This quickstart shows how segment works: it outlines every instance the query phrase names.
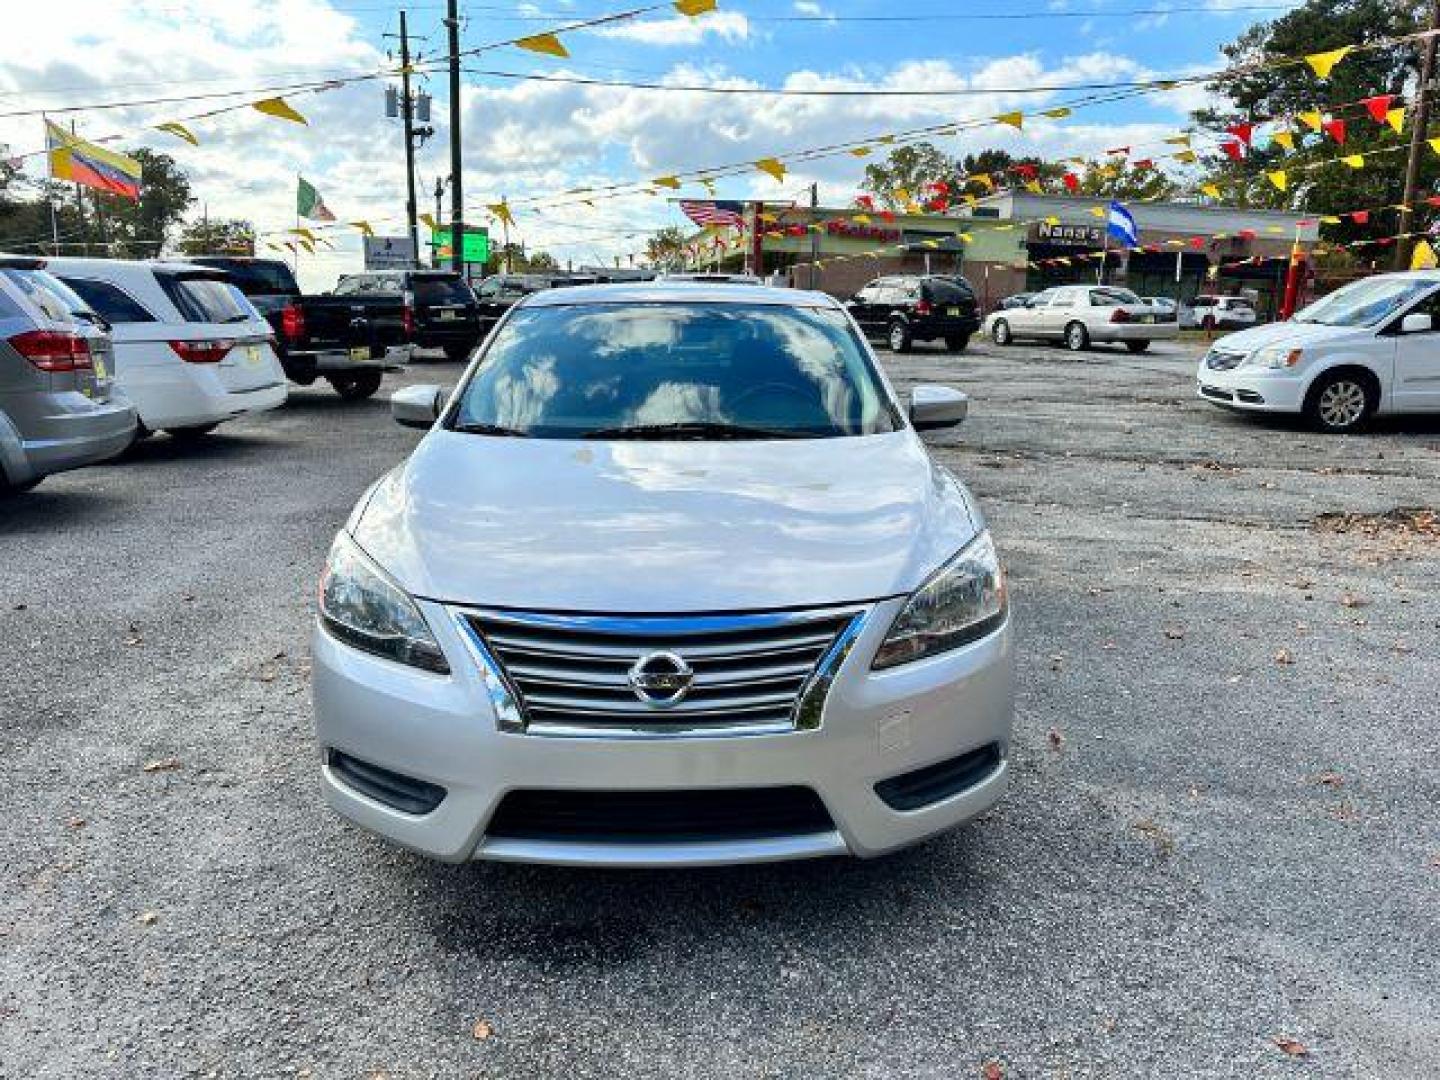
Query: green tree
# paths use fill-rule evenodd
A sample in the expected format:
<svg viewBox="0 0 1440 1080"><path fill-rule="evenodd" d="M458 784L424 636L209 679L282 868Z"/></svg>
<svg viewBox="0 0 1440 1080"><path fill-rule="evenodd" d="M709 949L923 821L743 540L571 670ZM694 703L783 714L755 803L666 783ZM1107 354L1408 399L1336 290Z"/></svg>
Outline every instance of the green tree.
<svg viewBox="0 0 1440 1080"><path fill-rule="evenodd" d="M690 255L687 250L688 238L683 230L675 226L667 226L658 230L646 239L645 260L654 268L670 271L683 269Z"/></svg>
<svg viewBox="0 0 1440 1080"><path fill-rule="evenodd" d="M136 200L97 194L98 223L107 241L133 255L155 256L168 244L195 201L188 177L169 155L141 148L124 152L140 162L142 167L140 199Z"/></svg>
<svg viewBox="0 0 1440 1080"><path fill-rule="evenodd" d="M1078 193L1086 195L1111 198L1120 200L1159 201L1171 198L1179 191L1179 185L1169 175L1154 167L1137 168L1126 162L1110 162L1088 161L1079 175Z"/></svg>
<svg viewBox="0 0 1440 1080"><path fill-rule="evenodd" d="M1222 50L1231 66L1246 67L1245 73L1211 84L1211 89L1226 104L1194 114L1197 124L1220 135L1232 124L1276 118L1351 103L1378 94L1403 94L1415 87L1419 66L1418 44L1368 50L1344 58L1322 82L1305 63L1268 67L1271 62L1411 33L1421 28L1421 0L1309 0L1280 18L1252 26ZM1295 153L1288 153L1273 143L1254 150L1237 163L1222 154L1206 156L1206 179L1219 185L1227 202L1248 206L1298 209L1321 215L1393 205L1403 197L1403 146L1409 139L1375 123L1363 109L1352 108L1335 113L1346 121L1347 131L1343 149L1330 137L1302 139L1303 126L1297 124ZM1327 226L1326 237L1342 241L1389 235L1395 231L1394 213L1373 214L1368 225L1358 225L1347 218L1338 226ZM1393 151L1375 156L1362 169L1350 169L1337 162L1308 170L1302 166L1348 154L1365 154L1378 150ZM1422 188L1430 190L1440 175L1434 154L1422 158ZM1287 190L1281 192L1264 174L1281 168L1287 172Z"/></svg>
<svg viewBox="0 0 1440 1080"><path fill-rule="evenodd" d="M185 226L179 235L178 246L183 254L224 254L255 255L256 232L253 223L244 219L214 219L202 218Z"/></svg>
<svg viewBox="0 0 1440 1080"><path fill-rule="evenodd" d="M874 196L879 203L890 209L900 208L903 201L896 198L893 193L898 190L908 191L915 200L922 199L931 184L941 181L953 181L960 171L960 164L927 141L893 148L884 161L866 165L861 186L862 190Z"/></svg>

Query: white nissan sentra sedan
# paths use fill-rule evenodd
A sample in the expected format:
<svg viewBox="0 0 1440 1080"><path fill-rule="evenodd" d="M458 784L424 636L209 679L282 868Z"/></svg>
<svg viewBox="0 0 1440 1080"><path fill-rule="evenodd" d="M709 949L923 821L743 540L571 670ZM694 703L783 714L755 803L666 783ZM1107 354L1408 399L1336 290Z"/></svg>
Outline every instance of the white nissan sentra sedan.
<svg viewBox="0 0 1440 1080"><path fill-rule="evenodd" d="M1005 786L1013 712L1013 671L1005 576L982 514L962 483L931 460L916 431L959 423L967 398L948 387L916 387L902 406L843 307L822 294L750 286L661 283L552 289L517 303L480 350L448 402L437 387L409 387L391 400L397 421L429 430L411 456L366 492L333 544L320 585L312 683L325 794L339 814L398 843L443 860L494 859L580 865L677 866L884 853L967 821L997 802Z"/></svg>

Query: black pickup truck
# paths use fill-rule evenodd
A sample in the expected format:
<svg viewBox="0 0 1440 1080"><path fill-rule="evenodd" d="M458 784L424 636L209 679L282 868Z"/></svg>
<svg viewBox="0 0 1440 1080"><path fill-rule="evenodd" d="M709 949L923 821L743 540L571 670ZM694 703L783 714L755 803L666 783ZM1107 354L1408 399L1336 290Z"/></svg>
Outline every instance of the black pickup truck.
<svg viewBox="0 0 1440 1080"><path fill-rule="evenodd" d="M192 256L186 261L222 270L264 316L275 332L278 356L290 381L307 386L324 377L342 397L354 399L369 397L379 389L385 371L402 369L409 355L408 345L413 331L413 312L403 296L379 294L362 296L302 295L289 266L280 260L234 256Z"/></svg>
<svg viewBox="0 0 1440 1080"><path fill-rule="evenodd" d="M458 361L467 358L482 337L476 298L470 287L458 273L440 270L407 269L370 271L341 276L334 291L335 296L367 298L386 295L403 297L412 314L409 339L415 347L423 349L442 349L448 358Z"/></svg>

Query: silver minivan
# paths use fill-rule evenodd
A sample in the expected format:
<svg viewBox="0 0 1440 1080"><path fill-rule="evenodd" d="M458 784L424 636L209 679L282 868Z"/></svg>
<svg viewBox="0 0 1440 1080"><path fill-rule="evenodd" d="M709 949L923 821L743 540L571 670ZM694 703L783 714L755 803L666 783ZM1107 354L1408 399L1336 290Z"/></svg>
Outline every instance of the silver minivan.
<svg viewBox="0 0 1440 1080"><path fill-rule="evenodd" d="M133 406L113 388L113 349L104 326L78 296L44 270L44 259L0 255L0 496L30 489L47 475L102 461L123 452L133 440L137 421Z"/></svg>

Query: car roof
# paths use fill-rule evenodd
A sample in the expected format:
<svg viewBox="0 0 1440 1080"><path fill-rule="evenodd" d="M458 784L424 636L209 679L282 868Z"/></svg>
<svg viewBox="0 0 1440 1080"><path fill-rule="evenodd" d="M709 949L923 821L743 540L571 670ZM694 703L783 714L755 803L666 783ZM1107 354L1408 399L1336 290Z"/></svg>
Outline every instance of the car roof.
<svg viewBox="0 0 1440 1080"><path fill-rule="evenodd" d="M759 304L779 306L841 308L839 301L824 293L778 287L707 282L673 282L655 281L640 283L617 283L573 286L534 293L522 300L518 306L533 307L584 304L627 304L704 302L708 303Z"/></svg>
<svg viewBox="0 0 1440 1080"><path fill-rule="evenodd" d="M46 258L47 266L56 272L72 271L107 272L123 271L140 272L165 271L189 274L223 274L221 269L194 263L175 260L132 260L58 256Z"/></svg>

